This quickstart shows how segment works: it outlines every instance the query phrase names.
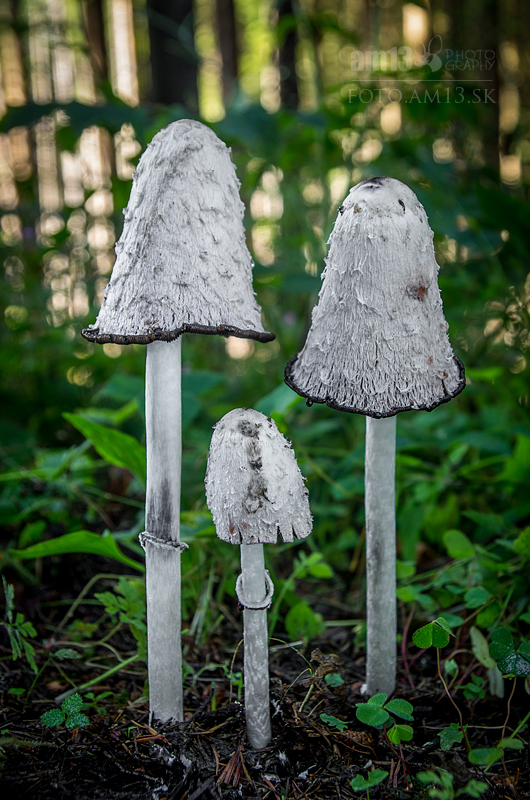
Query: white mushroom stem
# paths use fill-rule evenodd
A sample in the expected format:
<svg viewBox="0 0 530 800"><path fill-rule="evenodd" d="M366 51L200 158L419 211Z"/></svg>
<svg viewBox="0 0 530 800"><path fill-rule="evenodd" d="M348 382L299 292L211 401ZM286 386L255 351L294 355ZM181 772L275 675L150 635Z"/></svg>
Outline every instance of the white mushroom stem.
<svg viewBox="0 0 530 800"><path fill-rule="evenodd" d="M395 472L396 416L380 419L366 417L365 499L367 583L367 664L365 692L371 696L381 691L390 695L394 690L396 675L396 637L397 623L396 600L396 533L395 510Z"/></svg>
<svg viewBox="0 0 530 800"><path fill-rule="evenodd" d="M269 694L269 664L267 618L267 611L244 608L244 684L247 736L250 743L255 749L261 749L267 746L271 739L271 728ZM261 604L266 599L266 589L263 544L241 544L241 559L243 598L247 604Z"/></svg>
<svg viewBox="0 0 530 800"><path fill-rule="evenodd" d="M180 722L183 718L181 634L180 549L172 545L179 542L181 464L182 448L181 421L181 337L171 342L152 342L147 347L146 370L146 444L147 448L146 531L143 541L146 557L147 624L148 630L148 669L150 716L163 722L173 719Z"/></svg>

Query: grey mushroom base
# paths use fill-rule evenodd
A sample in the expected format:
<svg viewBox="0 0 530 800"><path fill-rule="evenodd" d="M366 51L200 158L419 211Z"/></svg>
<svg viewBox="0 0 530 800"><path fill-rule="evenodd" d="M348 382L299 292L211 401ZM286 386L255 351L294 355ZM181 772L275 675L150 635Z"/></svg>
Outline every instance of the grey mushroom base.
<svg viewBox="0 0 530 800"><path fill-rule="evenodd" d="M412 404L393 408L387 412L380 413L338 403L331 397L320 397L306 393L298 387L293 378L293 373L299 353L287 362L284 372L284 381L292 390L305 399L308 405L315 403L324 404L333 409L355 414L359 414L377 419L385 418L394 416L401 412L415 410L432 411L440 405L449 401L461 393L466 385L464 365L458 357L453 355L454 362L458 371L458 384L453 392L448 392L430 405Z"/></svg>
<svg viewBox="0 0 530 800"><path fill-rule="evenodd" d="M259 332L252 330L242 330L236 327L227 325L211 326L195 324L185 324L172 331L154 330L148 333L126 335L101 332L96 328L87 328L82 330L82 337L91 342L101 344L111 343L120 345L139 344L145 345L157 341L173 341L185 333L208 335L221 335L227 337L232 336L237 338L250 339L265 343L275 340L275 334L268 332Z"/></svg>

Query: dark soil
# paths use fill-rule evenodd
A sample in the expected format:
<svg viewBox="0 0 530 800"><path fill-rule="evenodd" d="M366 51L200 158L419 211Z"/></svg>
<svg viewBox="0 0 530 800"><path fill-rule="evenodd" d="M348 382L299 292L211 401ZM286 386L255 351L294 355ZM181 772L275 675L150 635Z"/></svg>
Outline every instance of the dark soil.
<svg viewBox="0 0 530 800"><path fill-rule="evenodd" d="M191 669L185 684L185 722L176 724L149 723L147 698L143 694L146 675L145 665L138 661L90 689L97 696L109 692L85 712L91 721L85 728L45 727L40 720L41 713L55 707L54 699L69 687L65 674L78 685L98 676L98 671L81 659L73 661L49 661L37 681L25 663L11 661L7 638L2 636L0 738L1 797L7 800L195 800L255 798L274 800L325 800L366 797L366 791L354 793L349 782L359 773L366 777L372 767L388 771L388 778L370 790L370 798L429 798L428 789L414 777L422 770L445 770L453 776L454 793L474 778L488 784L483 800L522 800L530 798L529 750L506 750L505 763L497 762L486 772L470 765L463 744L443 753L436 733L459 718L436 675L436 663L428 651L416 658L408 670L400 663L396 695L414 704L414 740L393 748L381 732L360 724L355 715L364 673L364 656L353 647L351 627L332 627L323 637L304 646L274 645L271 649L271 700L273 739L267 750L254 751L246 741L243 699L237 675L242 669L240 614L232 608L222 635L211 636L201 647L185 637L185 659ZM454 696L462 711L473 748L495 746L507 718L507 699L485 698L466 702L459 690ZM40 628L38 642L50 635L50 612L45 603L58 594L50 590L24 603L21 609ZM505 736L509 735L530 705L521 680L513 696ZM122 659L134 652L134 639L121 634L111 640ZM320 719L323 712L348 723L342 733ZM326 684L325 674L339 670L345 682L334 689ZM111 667L117 660L101 646L90 658L107 657ZM80 606L81 617L87 621L95 612L95 606ZM95 574L102 564L84 564L88 574ZM45 664L46 649L38 649L38 666ZM472 670L479 675L485 672L476 662ZM8 692L12 688L25 690L22 695ZM452 800L453 794L431 796ZM230 685L229 670L237 677Z"/></svg>

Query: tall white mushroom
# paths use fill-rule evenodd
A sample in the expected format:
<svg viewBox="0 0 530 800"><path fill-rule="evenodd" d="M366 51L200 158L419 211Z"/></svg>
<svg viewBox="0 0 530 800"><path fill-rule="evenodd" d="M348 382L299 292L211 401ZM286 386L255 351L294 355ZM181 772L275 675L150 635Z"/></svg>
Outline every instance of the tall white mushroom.
<svg viewBox="0 0 530 800"><path fill-rule="evenodd" d="M279 533L285 543L307 537L313 528L306 487L290 444L281 434L272 420L252 409L236 409L225 415L215 427L211 442L205 481L207 502L212 514L218 537L222 540L241 546L241 574L236 585L239 602L244 608L244 664L245 710L248 739L254 748L265 748L271 737L269 693L268 641L266 611L270 604L274 587L264 567L263 543L275 543Z"/></svg>
<svg viewBox="0 0 530 800"><path fill-rule="evenodd" d="M193 120L180 120L169 125L155 136L139 162L125 216L124 229L116 248L117 258L96 323L82 332L85 338L96 343L146 344L146 434L147 456L146 529L140 539L146 553L149 694L151 716L163 721L183 719L180 617L180 552L182 547L179 536L181 460L181 333L223 334L269 342L275 336L264 330L252 287L252 259L246 246L243 222L244 207L239 196L239 183L227 146L207 127Z"/></svg>
<svg viewBox="0 0 530 800"><path fill-rule="evenodd" d="M395 414L414 409L432 410L461 392L465 384L464 367L451 349L437 279L439 269L433 246L433 236L425 210L410 188L393 178L371 178L353 187L340 210L329 240L329 252L318 304L313 310L311 327L302 351L286 365L285 382L309 403L325 403L335 409L366 415L365 501L367 564L367 693L392 692L395 687L396 657L395 496Z"/></svg>

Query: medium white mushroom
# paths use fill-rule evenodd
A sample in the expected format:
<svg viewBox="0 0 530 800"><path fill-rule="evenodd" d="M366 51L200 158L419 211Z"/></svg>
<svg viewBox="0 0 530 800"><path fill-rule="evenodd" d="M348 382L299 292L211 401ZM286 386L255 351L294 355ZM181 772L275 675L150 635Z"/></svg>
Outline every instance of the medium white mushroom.
<svg viewBox="0 0 530 800"><path fill-rule="evenodd" d="M264 567L263 543L275 543L279 534L285 542L307 537L313 528L306 487L290 444L281 434L272 420L252 409L236 409L225 415L215 427L210 446L205 482L207 502L220 540L241 545L241 574L236 585L239 602L244 608L244 664L245 710L248 738L253 747L259 749L266 747L271 737L269 694L268 640L266 610L270 604L274 587Z"/></svg>
<svg viewBox="0 0 530 800"><path fill-rule="evenodd" d="M318 304L313 310L311 327L302 351L285 366L285 381L292 389L312 403L325 403L335 409L366 415L365 503L367 548L367 693L390 692L395 688L396 654L395 502L395 414L412 409L431 410L460 393L465 386L464 368L450 346L437 279L439 269L433 246L433 236L425 210L410 188L393 178L371 178L353 187L340 210L329 240L329 252Z"/></svg>
<svg viewBox="0 0 530 800"><path fill-rule="evenodd" d="M226 145L207 127L192 120L180 120L169 125L155 136L140 160L125 215L124 230L116 246L117 258L96 323L83 331L83 336L94 343L147 344L146 375L146 437L147 455L146 530L140 537L146 553L149 694L151 716L163 721L183 719L180 613L180 552L182 547L179 530L181 461L181 336L183 332L230 335L269 342L275 336L264 330L252 288L252 259L246 246L243 222L244 208L239 196L239 182Z"/></svg>

